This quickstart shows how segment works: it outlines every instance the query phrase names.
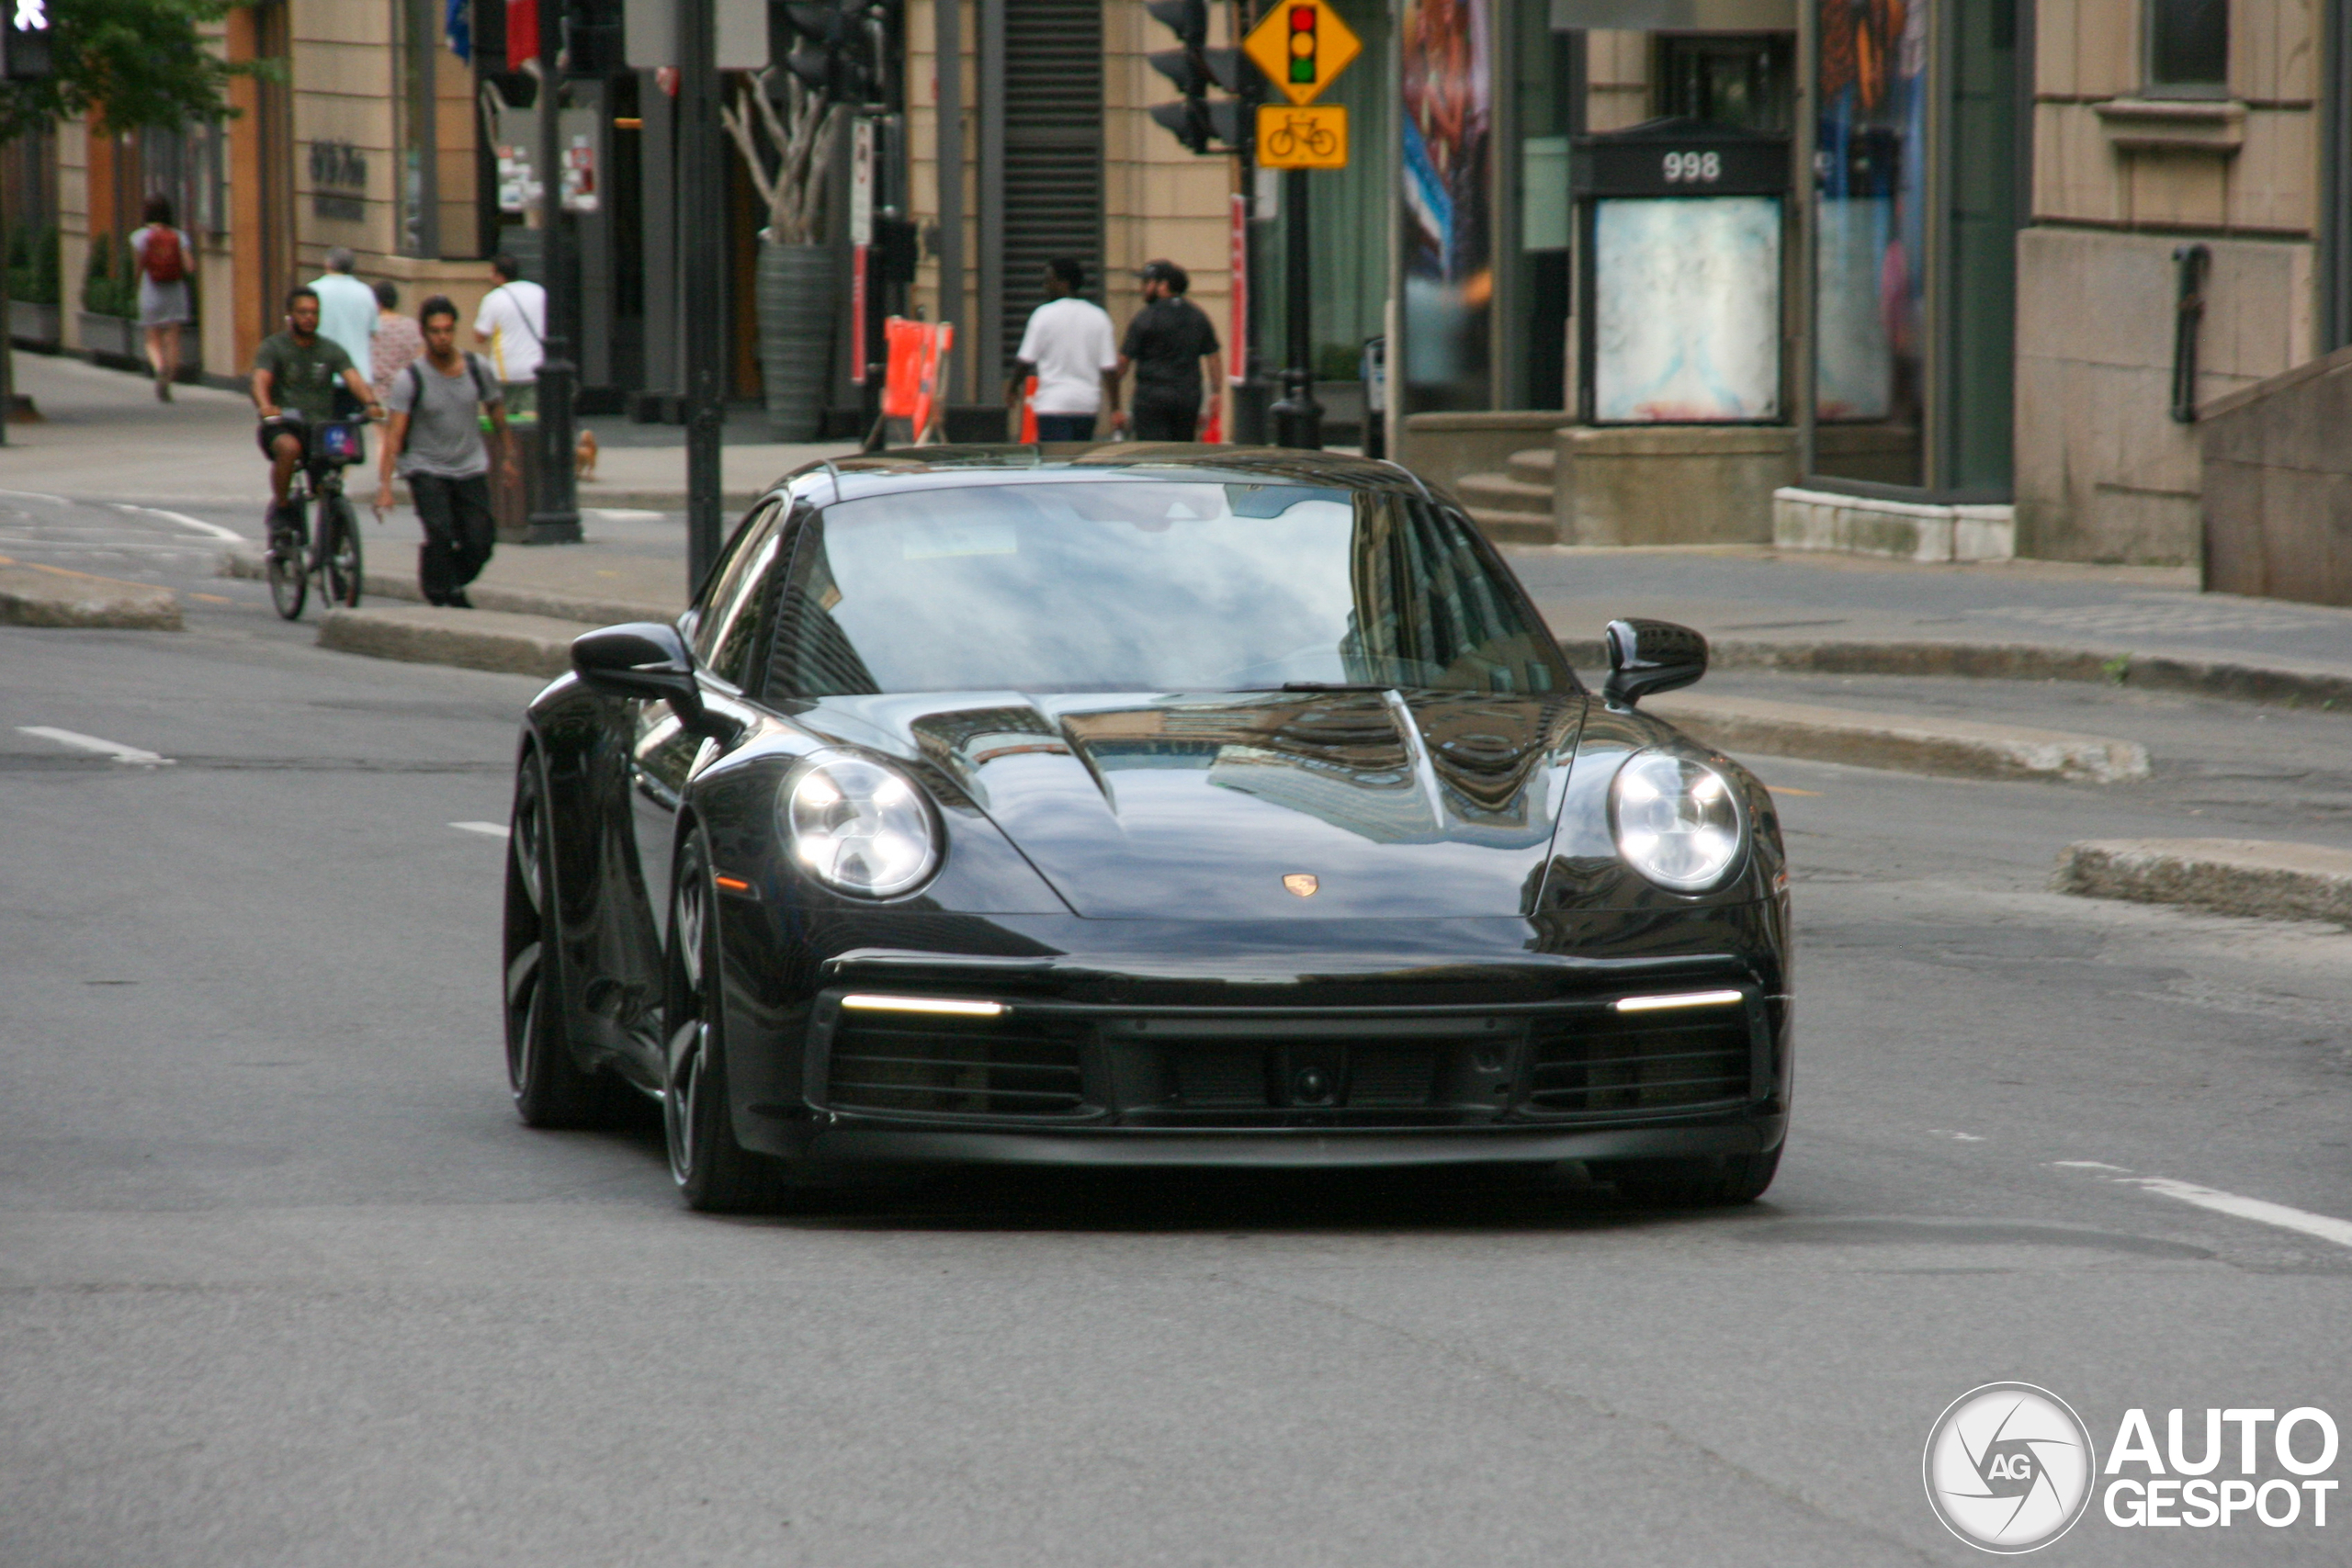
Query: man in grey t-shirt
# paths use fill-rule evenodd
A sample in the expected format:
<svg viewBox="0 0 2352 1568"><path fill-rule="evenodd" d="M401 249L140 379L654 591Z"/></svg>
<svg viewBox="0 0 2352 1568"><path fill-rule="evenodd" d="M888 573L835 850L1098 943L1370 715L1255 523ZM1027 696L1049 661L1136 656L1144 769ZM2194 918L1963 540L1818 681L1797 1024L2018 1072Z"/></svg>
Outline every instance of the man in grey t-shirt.
<svg viewBox="0 0 2352 1568"><path fill-rule="evenodd" d="M516 460L509 435L501 386L479 356L456 350L457 309L448 297L435 295L423 302L418 316L426 352L392 381L385 401L391 412L376 506L379 513L392 505L394 469L407 479L425 536L420 554L420 585L426 603L471 609L465 589L491 558L496 534L487 479L490 460L480 428L481 410L487 408L502 465L511 472Z"/></svg>

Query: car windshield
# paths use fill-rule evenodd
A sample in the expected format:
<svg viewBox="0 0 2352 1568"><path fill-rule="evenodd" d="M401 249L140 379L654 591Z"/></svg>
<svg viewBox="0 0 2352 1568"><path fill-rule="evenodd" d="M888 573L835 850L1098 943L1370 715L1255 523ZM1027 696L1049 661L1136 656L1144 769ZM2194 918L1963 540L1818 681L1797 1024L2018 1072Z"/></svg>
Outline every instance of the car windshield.
<svg viewBox="0 0 2352 1568"><path fill-rule="evenodd" d="M1414 498L1295 484L1129 479L1020 483L934 489L837 502L808 524L784 588L767 689L782 696L992 689L1034 692L1225 691L1334 684L1520 693L1564 690L1574 682L1554 643L1513 586L1474 547L1464 520Z"/></svg>

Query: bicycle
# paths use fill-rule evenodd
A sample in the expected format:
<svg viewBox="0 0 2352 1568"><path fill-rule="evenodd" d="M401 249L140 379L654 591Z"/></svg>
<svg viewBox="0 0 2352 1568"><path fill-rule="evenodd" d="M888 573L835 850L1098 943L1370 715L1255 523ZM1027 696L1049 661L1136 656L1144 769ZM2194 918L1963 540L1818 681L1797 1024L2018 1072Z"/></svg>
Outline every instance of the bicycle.
<svg viewBox="0 0 2352 1568"><path fill-rule="evenodd" d="M274 605L282 618L291 621L300 617L314 577L327 603L355 608L360 601L364 566L359 525L344 492L343 469L365 462L364 420L323 421L311 431L305 458L289 483L288 500L273 515L265 567ZM312 502L318 502L319 525L314 541L310 525Z"/></svg>

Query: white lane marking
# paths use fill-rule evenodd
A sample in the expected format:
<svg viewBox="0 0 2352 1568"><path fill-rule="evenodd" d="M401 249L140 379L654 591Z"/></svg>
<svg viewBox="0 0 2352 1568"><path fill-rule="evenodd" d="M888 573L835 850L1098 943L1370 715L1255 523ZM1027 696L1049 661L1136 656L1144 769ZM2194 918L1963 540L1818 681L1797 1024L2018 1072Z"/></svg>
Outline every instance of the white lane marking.
<svg viewBox="0 0 2352 1568"><path fill-rule="evenodd" d="M482 821L457 821L447 824L453 829L504 840L509 837L509 829L505 825Z"/></svg>
<svg viewBox="0 0 2352 1568"><path fill-rule="evenodd" d="M71 505L73 503L65 498L46 493L0 489L0 495L27 498L41 501L62 506Z"/></svg>
<svg viewBox="0 0 2352 1568"><path fill-rule="evenodd" d="M2190 1183L2158 1178L2121 1178L2119 1184L2134 1186L2202 1208L2316 1237L2347 1247L2352 1247L2352 1221L2310 1213L2262 1200L2240 1196Z"/></svg>
<svg viewBox="0 0 2352 1568"><path fill-rule="evenodd" d="M2123 1174L2129 1174L2128 1168L2093 1160L2062 1160L2050 1163L2060 1168L2103 1170Z"/></svg>
<svg viewBox="0 0 2352 1568"><path fill-rule="evenodd" d="M1984 1136L1964 1132L1945 1129L1928 1129L1931 1134L1943 1136L1964 1142L1978 1142L1984 1141Z"/></svg>
<svg viewBox="0 0 2352 1568"><path fill-rule="evenodd" d="M18 732L43 738L72 748L104 753L121 762L151 767L173 764L174 760L152 751L65 729L42 726L18 726Z"/></svg>
<svg viewBox="0 0 2352 1568"><path fill-rule="evenodd" d="M582 507L582 512L605 520L622 522L654 521L659 520L669 514L656 511L635 509Z"/></svg>
<svg viewBox="0 0 2352 1568"><path fill-rule="evenodd" d="M210 538L236 542L246 542L247 536L227 527L165 509L124 503L115 503L119 510L130 513L141 513L163 518L196 530Z"/></svg>

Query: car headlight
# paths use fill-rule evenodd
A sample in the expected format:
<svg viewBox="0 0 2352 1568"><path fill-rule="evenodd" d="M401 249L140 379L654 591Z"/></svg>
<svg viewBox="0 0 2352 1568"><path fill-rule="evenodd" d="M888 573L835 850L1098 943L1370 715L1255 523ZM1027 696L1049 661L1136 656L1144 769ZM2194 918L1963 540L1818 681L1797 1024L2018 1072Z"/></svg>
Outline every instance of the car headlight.
<svg viewBox="0 0 2352 1568"><path fill-rule="evenodd" d="M937 863L937 835L930 809L919 789L900 773L882 763L855 755L820 752L808 759L786 777L778 791L778 816L795 860L819 880L843 892L865 897L888 897L910 890L931 874Z"/></svg>
<svg viewBox="0 0 2352 1568"><path fill-rule="evenodd" d="M1636 753L1622 765L1610 788L1611 828L1621 854L1642 875L1664 887L1681 892L1702 892L1719 886L1741 859L1747 827L1736 790L1723 774L1704 763L1656 750Z"/></svg>

